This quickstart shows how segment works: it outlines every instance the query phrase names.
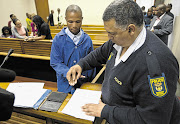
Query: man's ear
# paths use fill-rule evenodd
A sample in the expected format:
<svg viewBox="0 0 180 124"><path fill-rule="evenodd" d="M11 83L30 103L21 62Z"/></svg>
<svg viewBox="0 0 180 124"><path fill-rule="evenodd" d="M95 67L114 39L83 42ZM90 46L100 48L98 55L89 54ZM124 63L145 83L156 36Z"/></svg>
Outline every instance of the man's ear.
<svg viewBox="0 0 180 124"><path fill-rule="evenodd" d="M128 31L130 35L134 35L136 27L134 24L130 24L128 27Z"/></svg>

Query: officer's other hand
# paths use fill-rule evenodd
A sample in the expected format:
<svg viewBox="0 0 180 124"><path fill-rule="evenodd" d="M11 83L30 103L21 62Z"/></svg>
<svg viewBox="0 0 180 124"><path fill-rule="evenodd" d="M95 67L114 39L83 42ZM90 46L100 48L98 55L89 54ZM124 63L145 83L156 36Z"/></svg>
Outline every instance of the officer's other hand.
<svg viewBox="0 0 180 124"><path fill-rule="evenodd" d="M77 83L77 80L81 77L82 69L79 65L75 65L71 67L67 73L66 77L70 85L73 86Z"/></svg>

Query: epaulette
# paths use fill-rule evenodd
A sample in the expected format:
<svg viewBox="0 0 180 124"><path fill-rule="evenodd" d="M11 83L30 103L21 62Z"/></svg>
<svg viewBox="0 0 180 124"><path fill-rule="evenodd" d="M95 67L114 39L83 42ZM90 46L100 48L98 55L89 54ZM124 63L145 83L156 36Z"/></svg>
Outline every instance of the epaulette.
<svg viewBox="0 0 180 124"><path fill-rule="evenodd" d="M166 82L166 78L164 72L162 72L157 58L155 54L151 51L149 50L146 54L146 60L149 73L149 75L147 75L150 88L152 95L156 97L157 98L161 98L167 95L168 91L167 83Z"/></svg>

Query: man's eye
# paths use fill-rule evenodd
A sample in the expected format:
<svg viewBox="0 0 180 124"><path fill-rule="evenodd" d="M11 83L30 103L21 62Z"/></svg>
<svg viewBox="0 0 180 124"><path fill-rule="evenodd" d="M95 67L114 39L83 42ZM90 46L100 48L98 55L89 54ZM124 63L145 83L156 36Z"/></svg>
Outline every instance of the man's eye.
<svg viewBox="0 0 180 124"><path fill-rule="evenodd" d="M73 23L73 21L68 21L69 23Z"/></svg>
<svg viewBox="0 0 180 124"><path fill-rule="evenodd" d="M114 36L116 34L114 33L109 33L109 34Z"/></svg>
<svg viewBox="0 0 180 124"><path fill-rule="evenodd" d="M76 21L76 23L80 23L82 21Z"/></svg>

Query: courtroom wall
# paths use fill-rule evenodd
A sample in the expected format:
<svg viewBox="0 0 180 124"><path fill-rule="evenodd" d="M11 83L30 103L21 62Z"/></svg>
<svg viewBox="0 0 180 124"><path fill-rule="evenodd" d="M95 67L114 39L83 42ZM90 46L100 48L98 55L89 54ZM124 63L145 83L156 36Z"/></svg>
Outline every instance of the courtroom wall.
<svg viewBox="0 0 180 124"><path fill-rule="evenodd" d="M18 19L20 19L23 25L26 26L26 13L35 13L36 15L36 10L34 0L0 0L0 15L1 19L0 24L0 33L3 26L7 26L8 24L9 19L10 21L10 14L14 14L16 15Z"/></svg>
<svg viewBox="0 0 180 124"><path fill-rule="evenodd" d="M103 25L102 16L105 9L113 0L49 0L49 10L53 10L55 11L54 14L54 21L56 25L57 23L57 8L59 8L61 9L61 13L63 17L64 21L65 23L65 19L64 19L65 15L65 11L68 6L72 4L76 4L76 5L80 6L80 7L82 10L84 19L83 20L83 24L88 24Z"/></svg>

